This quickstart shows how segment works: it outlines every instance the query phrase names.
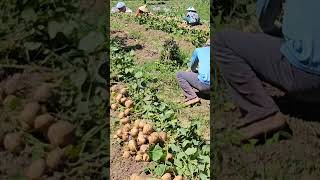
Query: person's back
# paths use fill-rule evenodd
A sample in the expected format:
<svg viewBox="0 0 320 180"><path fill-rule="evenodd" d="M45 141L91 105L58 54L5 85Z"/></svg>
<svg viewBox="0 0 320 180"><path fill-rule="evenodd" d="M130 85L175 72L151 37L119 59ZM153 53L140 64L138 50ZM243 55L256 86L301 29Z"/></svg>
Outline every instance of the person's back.
<svg viewBox="0 0 320 180"><path fill-rule="evenodd" d="M193 7L189 7L187 10L187 13L185 18L184 18L189 25L196 25L200 24L200 18L197 12Z"/></svg>
<svg viewBox="0 0 320 180"><path fill-rule="evenodd" d="M197 63L194 62L198 61L198 78L201 82L206 84L210 84L210 46L208 46L206 47L196 48L193 54L192 61L191 59L192 68L196 67Z"/></svg>

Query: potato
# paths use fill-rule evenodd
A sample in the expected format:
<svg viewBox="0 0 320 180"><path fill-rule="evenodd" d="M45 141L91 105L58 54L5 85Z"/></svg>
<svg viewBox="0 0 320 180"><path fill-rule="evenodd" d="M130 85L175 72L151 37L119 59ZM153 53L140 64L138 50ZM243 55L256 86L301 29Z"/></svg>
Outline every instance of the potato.
<svg viewBox="0 0 320 180"><path fill-rule="evenodd" d="M64 155L65 157L63 150L59 148L57 148L48 153L46 160L46 163L49 168L54 169L54 170L59 168L63 162L64 158L65 158Z"/></svg>
<svg viewBox="0 0 320 180"><path fill-rule="evenodd" d="M131 151L135 151L133 152L137 151L137 144L135 140L130 140L128 144L128 146L130 150Z"/></svg>
<svg viewBox="0 0 320 180"><path fill-rule="evenodd" d="M125 101L125 107L129 108L133 107L133 101L129 99L130 100Z"/></svg>
<svg viewBox="0 0 320 180"><path fill-rule="evenodd" d="M117 85L113 85L110 89L111 92L116 92L117 90Z"/></svg>
<svg viewBox="0 0 320 180"><path fill-rule="evenodd" d="M124 97L120 99L120 103L123 104L128 100L126 99L128 98Z"/></svg>
<svg viewBox="0 0 320 180"><path fill-rule="evenodd" d="M168 161L172 161L173 159L173 155L172 154L168 152L166 156L166 160Z"/></svg>
<svg viewBox="0 0 320 180"><path fill-rule="evenodd" d="M146 122L144 120L140 120L142 121L139 121L139 128L143 128L145 126Z"/></svg>
<svg viewBox="0 0 320 180"><path fill-rule="evenodd" d="M25 174L28 179L31 180L39 180L41 176L45 173L46 167L46 163L44 159L40 159L33 161L30 166L26 169L26 174Z"/></svg>
<svg viewBox="0 0 320 180"><path fill-rule="evenodd" d="M122 131L123 130L119 129L116 131L116 135L120 138L122 137Z"/></svg>
<svg viewBox="0 0 320 180"><path fill-rule="evenodd" d="M161 141L165 142L167 139L167 134L166 133L162 131L162 132L159 133L159 134Z"/></svg>
<svg viewBox="0 0 320 180"><path fill-rule="evenodd" d="M161 179L164 180L171 180L172 178L171 179L171 174L169 173L165 173L162 177Z"/></svg>
<svg viewBox="0 0 320 180"><path fill-rule="evenodd" d="M128 141L129 139L128 133L124 132L126 133L123 133L121 138L122 138L123 141Z"/></svg>
<svg viewBox="0 0 320 180"><path fill-rule="evenodd" d="M39 130L44 133L46 133L48 129L54 122L54 117L47 113L36 117L35 122L34 120L34 125L35 129Z"/></svg>
<svg viewBox="0 0 320 180"><path fill-rule="evenodd" d="M22 85L21 81L22 79L21 80L22 75L19 73L14 74L11 78L8 78L5 82L4 86L4 90L6 95L10 95L13 94L20 89Z"/></svg>
<svg viewBox="0 0 320 180"><path fill-rule="evenodd" d="M140 180L140 178L139 174L135 173L130 176L130 180Z"/></svg>
<svg viewBox="0 0 320 180"><path fill-rule="evenodd" d="M42 103L48 101L48 100L52 95L52 86L46 83L44 84L43 84L34 91L32 98L34 100Z"/></svg>
<svg viewBox="0 0 320 180"><path fill-rule="evenodd" d="M139 162L140 161L141 161L143 157L141 156L143 155L137 154L135 158L135 160Z"/></svg>
<svg viewBox="0 0 320 180"><path fill-rule="evenodd" d="M124 124L122 125L130 123L130 119L127 117L120 119L120 123Z"/></svg>
<svg viewBox="0 0 320 180"><path fill-rule="evenodd" d="M144 160L142 161L149 162L150 160L150 158L148 154L147 153L143 154L142 158Z"/></svg>
<svg viewBox="0 0 320 180"><path fill-rule="evenodd" d="M142 145L146 143L146 139L144 135L138 135L137 141L138 145Z"/></svg>
<svg viewBox="0 0 320 180"><path fill-rule="evenodd" d="M131 155L136 155L137 152L135 151L129 151Z"/></svg>
<svg viewBox="0 0 320 180"><path fill-rule="evenodd" d="M129 151L124 151L123 156L123 157L127 159L128 158L131 156Z"/></svg>
<svg viewBox="0 0 320 180"><path fill-rule="evenodd" d="M140 146L140 152L145 153L148 151L149 147L149 145L144 144Z"/></svg>
<svg viewBox="0 0 320 180"><path fill-rule="evenodd" d="M174 176L176 177L172 180L183 180L183 177L181 176Z"/></svg>
<svg viewBox="0 0 320 180"><path fill-rule="evenodd" d="M120 112L118 115L119 120L120 119L124 118L124 112Z"/></svg>
<svg viewBox="0 0 320 180"><path fill-rule="evenodd" d="M24 107L23 111L20 113L19 118L22 121L26 123L31 127L33 127L34 123L34 121L40 110L41 109L40 105L36 102L33 102L26 104Z"/></svg>
<svg viewBox="0 0 320 180"><path fill-rule="evenodd" d="M133 137L137 137L139 132L138 128L134 127L130 130L130 135Z"/></svg>
<svg viewBox="0 0 320 180"><path fill-rule="evenodd" d="M158 134L157 132L153 132L153 133L150 134L152 135L148 136L148 140L150 144L156 144L157 143L159 139Z"/></svg>
<svg viewBox="0 0 320 180"><path fill-rule="evenodd" d="M130 115L131 108L130 110L130 108L126 108L128 109L125 109L124 114L126 116Z"/></svg>
<svg viewBox="0 0 320 180"><path fill-rule="evenodd" d="M114 103L115 104L111 104L111 109L115 111L116 109L117 111L118 105Z"/></svg>
<svg viewBox="0 0 320 180"><path fill-rule="evenodd" d="M22 140L21 134L17 133L9 133L5 135L3 142L5 149L9 151L9 152L16 153L22 150L24 145L23 142L23 138Z"/></svg>
<svg viewBox="0 0 320 180"><path fill-rule="evenodd" d="M114 134L113 139L117 139L118 137L119 136L115 135Z"/></svg>
<svg viewBox="0 0 320 180"><path fill-rule="evenodd" d="M120 91L120 95L121 93L124 97L125 96L129 93L128 92L127 88L122 88Z"/></svg>
<svg viewBox="0 0 320 180"><path fill-rule="evenodd" d="M116 97L116 100L119 104L121 101L122 95L120 94L119 93Z"/></svg>
<svg viewBox="0 0 320 180"><path fill-rule="evenodd" d="M145 124L143 128L143 133L147 135L151 134L153 131L153 127L149 124Z"/></svg>
<svg viewBox="0 0 320 180"><path fill-rule="evenodd" d="M127 146L125 146L124 149L124 151L130 151L129 147Z"/></svg>
<svg viewBox="0 0 320 180"><path fill-rule="evenodd" d="M123 132L129 132L131 129L130 124L125 124L123 128L122 127Z"/></svg>
<svg viewBox="0 0 320 180"><path fill-rule="evenodd" d="M63 147L72 143L74 143L73 142L75 135L74 136L75 127L71 124L68 122L64 121L60 121L56 123L55 123L49 127L47 135L50 142L53 146L56 146Z"/></svg>
<svg viewBox="0 0 320 180"><path fill-rule="evenodd" d="M134 123L134 127L139 128L140 120L136 120Z"/></svg>

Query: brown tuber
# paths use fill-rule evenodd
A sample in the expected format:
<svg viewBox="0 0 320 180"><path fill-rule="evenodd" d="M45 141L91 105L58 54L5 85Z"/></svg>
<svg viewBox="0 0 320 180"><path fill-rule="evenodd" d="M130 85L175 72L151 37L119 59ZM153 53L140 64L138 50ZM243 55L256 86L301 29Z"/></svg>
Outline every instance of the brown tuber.
<svg viewBox="0 0 320 180"><path fill-rule="evenodd" d="M111 109L115 111L118 107L118 105L116 104L112 104L111 107Z"/></svg>
<svg viewBox="0 0 320 180"><path fill-rule="evenodd" d="M130 180L140 180L140 178L139 174L135 173L130 176Z"/></svg>
<svg viewBox="0 0 320 180"><path fill-rule="evenodd" d="M120 123L122 123L124 125L130 123L130 119L127 117L120 119Z"/></svg>
<svg viewBox="0 0 320 180"><path fill-rule="evenodd" d="M145 126L146 122L144 120L140 120L142 121L139 121L139 128L141 128L141 129Z"/></svg>
<svg viewBox="0 0 320 180"><path fill-rule="evenodd" d="M122 131L123 130L119 129L116 131L116 135L120 138L122 137Z"/></svg>
<svg viewBox="0 0 320 180"><path fill-rule="evenodd" d="M139 128L140 120L137 120L135 121L133 126L137 128Z"/></svg>
<svg viewBox="0 0 320 180"><path fill-rule="evenodd" d="M149 124L145 124L143 128L143 133L147 135L151 134L153 131L153 127Z"/></svg>
<svg viewBox="0 0 320 180"><path fill-rule="evenodd" d="M158 138L158 133L157 132L153 132L149 137L148 135L148 140L150 144L156 144L158 142L159 136Z"/></svg>
<svg viewBox="0 0 320 180"><path fill-rule="evenodd" d="M128 98L124 97L120 99L120 103L123 104L128 100L126 99Z"/></svg>
<svg viewBox="0 0 320 180"><path fill-rule="evenodd" d="M125 96L129 93L128 92L127 88L122 88L120 91L120 95L121 93L124 97Z"/></svg>
<svg viewBox="0 0 320 180"><path fill-rule="evenodd" d="M119 104L120 103L122 96L123 95L119 94L116 96L116 100Z"/></svg>
<svg viewBox="0 0 320 180"><path fill-rule="evenodd" d="M46 160L46 163L49 168L54 169L58 169L61 164L63 163L64 157L64 153L62 149L58 148L55 149L48 153Z"/></svg>
<svg viewBox="0 0 320 180"><path fill-rule="evenodd" d="M133 127L130 131L130 135L133 137L137 137L139 132L139 130L135 127Z"/></svg>
<svg viewBox="0 0 320 180"><path fill-rule="evenodd" d="M173 155L171 153L167 153L166 158L167 161L172 161L173 159Z"/></svg>
<svg viewBox="0 0 320 180"><path fill-rule="evenodd" d="M34 123L34 121L41 108L39 104L35 102L30 102L32 103L29 103L25 105L23 110L20 114L19 119L24 122L28 124L31 127L33 127Z"/></svg>
<svg viewBox="0 0 320 180"><path fill-rule="evenodd" d="M34 125L35 129L42 131L40 132L46 133L48 129L54 122L54 117L47 113L42 115L41 115L37 117L36 118L34 122Z"/></svg>
<svg viewBox="0 0 320 180"><path fill-rule="evenodd" d="M149 147L149 145L144 144L140 146L140 150L139 151L143 153L146 153L148 151Z"/></svg>
<svg viewBox="0 0 320 180"><path fill-rule="evenodd" d="M146 139L144 135L140 134L141 135L138 135L137 141L138 145L142 145L146 143Z"/></svg>
<svg viewBox="0 0 320 180"><path fill-rule="evenodd" d="M123 132L129 132L131 129L130 124L125 124L122 129L123 129Z"/></svg>
<svg viewBox="0 0 320 180"><path fill-rule="evenodd" d="M9 152L16 153L22 150L23 148L23 141L21 135L22 134L16 133L8 133L10 134L6 134L4 138L3 142L5 149L9 151Z"/></svg>
<svg viewBox="0 0 320 180"><path fill-rule="evenodd" d="M44 159L39 159L34 161L33 161L30 166L26 169L26 177L30 180L36 180L40 179L41 176L45 173L46 167L46 163Z"/></svg>
<svg viewBox="0 0 320 180"><path fill-rule="evenodd" d="M120 119L124 118L124 112L120 112L118 115L119 120Z"/></svg>
<svg viewBox="0 0 320 180"><path fill-rule="evenodd" d="M150 158L148 154L146 153L144 154L143 155L143 161L148 162L150 161Z"/></svg>
<svg viewBox="0 0 320 180"><path fill-rule="evenodd" d="M47 135L48 135L48 138L51 144L55 146L63 147L72 143L74 139L74 134L75 128L71 123L64 121L60 121L56 123L55 123L49 127Z"/></svg>
<svg viewBox="0 0 320 180"><path fill-rule="evenodd" d="M128 109L125 109L124 114L126 116L130 115L131 108L130 110L130 108L126 108Z"/></svg>
<svg viewBox="0 0 320 180"><path fill-rule="evenodd" d="M131 151L135 151L133 152L137 151L137 144L135 140L130 140L128 144L128 146L130 150Z"/></svg>
<svg viewBox="0 0 320 180"><path fill-rule="evenodd" d="M125 131L122 135L122 137L121 137L123 141L128 141L129 139L128 133L126 132Z"/></svg>
<svg viewBox="0 0 320 180"><path fill-rule="evenodd" d="M183 177L181 176L174 176L176 177L172 180L183 180Z"/></svg>
<svg viewBox="0 0 320 180"><path fill-rule="evenodd" d="M142 161L143 157L142 155L138 154L137 154L135 158L135 160L139 162L140 161Z"/></svg>
<svg viewBox="0 0 320 180"><path fill-rule="evenodd" d="M161 141L165 142L167 139L167 134L166 133L162 131L162 132L159 133L159 134Z"/></svg>
<svg viewBox="0 0 320 180"><path fill-rule="evenodd" d="M131 156L129 151L124 151L123 156L123 157L127 159L128 158Z"/></svg>
<svg viewBox="0 0 320 180"><path fill-rule="evenodd" d="M52 87L48 84L46 83L42 85L35 90L33 96L33 100L37 101L42 103L47 101L50 97L51 95L52 97Z"/></svg>
<svg viewBox="0 0 320 180"><path fill-rule="evenodd" d="M130 100L125 101L125 107L129 108L133 107L133 101L129 99Z"/></svg>
<svg viewBox="0 0 320 180"><path fill-rule="evenodd" d="M171 179L171 174L169 173L165 173L162 177L161 179L164 180L171 180L172 178Z"/></svg>

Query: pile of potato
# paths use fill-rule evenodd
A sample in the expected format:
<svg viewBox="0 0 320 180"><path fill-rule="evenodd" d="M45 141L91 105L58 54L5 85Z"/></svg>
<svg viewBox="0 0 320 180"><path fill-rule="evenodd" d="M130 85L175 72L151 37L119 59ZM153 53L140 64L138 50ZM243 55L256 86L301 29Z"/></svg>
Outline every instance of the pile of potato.
<svg viewBox="0 0 320 180"><path fill-rule="evenodd" d="M183 176L176 176L169 174L171 173L166 173L160 178L162 179L155 178L151 178L146 176L140 175L136 173L134 175L133 173L130 177L130 180L149 180L147 179L154 180L172 180L172 177L174 177L174 179L173 180L184 180Z"/></svg>

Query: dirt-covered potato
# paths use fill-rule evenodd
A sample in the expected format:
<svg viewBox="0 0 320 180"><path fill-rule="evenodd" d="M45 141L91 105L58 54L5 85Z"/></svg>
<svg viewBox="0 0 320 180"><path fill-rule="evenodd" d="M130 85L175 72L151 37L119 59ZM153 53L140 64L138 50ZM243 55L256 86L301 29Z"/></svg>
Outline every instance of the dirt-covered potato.
<svg viewBox="0 0 320 180"><path fill-rule="evenodd" d="M124 125L130 123L130 119L127 117L123 117L125 118L120 119L120 123Z"/></svg>
<svg viewBox="0 0 320 180"><path fill-rule="evenodd" d="M122 129L123 132L129 132L131 130L131 126L129 124L125 124Z"/></svg>
<svg viewBox="0 0 320 180"><path fill-rule="evenodd" d="M120 90L120 94L122 94L124 96L128 95L128 89L127 88L123 88Z"/></svg>
<svg viewBox="0 0 320 180"><path fill-rule="evenodd" d="M122 94L118 94L116 97L116 100L119 104L121 102Z"/></svg>
<svg viewBox="0 0 320 180"><path fill-rule="evenodd" d="M53 90L53 89L52 85L48 84L49 83L44 83L35 90L32 96L32 99L39 102L43 103L48 101L48 99L52 96Z"/></svg>
<svg viewBox="0 0 320 180"><path fill-rule="evenodd" d="M166 173L160 178L163 180L171 180L172 178L171 179L171 174L170 173Z"/></svg>
<svg viewBox="0 0 320 180"><path fill-rule="evenodd" d="M130 115L131 110L132 109L128 108L126 110L125 108L124 115L126 116Z"/></svg>
<svg viewBox="0 0 320 180"><path fill-rule="evenodd" d="M143 161L148 162L150 161L150 158L148 154L146 153L144 153L142 157L143 159Z"/></svg>
<svg viewBox="0 0 320 180"><path fill-rule="evenodd" d="M153 127L149 124L145 124L143 128L143 133L147 135L151 134L153 131Z"/></svg>
<svg viewBox="0 0 320 180"><path fill-rule="evenodd" d="M151 136L148 136L148 142L151 144L156 144L158 142L159 136L158 138L158 133L156 132L154 132L149 135Z"/></svg>
<svg viewBox="0 0 320 180"><path fill-rule="evenodd" d="M125 158L129 158L131 156L129 151L124 151L123 156Z"/></svg>
<svg viewBox="0 0 320 180"><path fill-rule="evenodd" d="M4 85L4 88L5 94L9 95L13 94L20 89L23 85L23 83L21 83L21 79L22 75L19 73L14 74L12 77L11 77L7 79Z"/></svg>
<svg viewBox="0 0 320 180"><path fill-rule="evenodd" d="M126 100L125 103L125 107L128 108L132 108L133 106L133 101L129 99L130 100Z"/></svg>
<svg viewBox="0 0 320 180"><path fill-rule="evenodd" d="M124 118L124 112L120 112L118 115L119 120L120 119Z"/></svg>
<svg viewBox="0 0 320 180"><path fill-rule="evenodd" d="M116 109L117 111L118 105L119 104L115 104L115 103L111 105L111 109L115 111Z"/></svg>
<svg viewBox="0 0 320 180"><path fill-rule="evenodd" d="M136 120L133 125L133 127L139 128L140 120Z"/></svg>
<svg viewBox="0 0 320 180"><path fill-rule="evenodd" d="M116 131L116 135L120 138L122 137L122 131L123 130L119 129Z"/></svg>
<svg viewBox="0 0 320 180"><path fill-rule="evenodd" d="M131 151L132 151L136 152L138 147L137 148L137 144L136 141L132 139L132 140L129 141L128 146L130 150Z"/></svg>
<svg viewBox="0 0 320 180"><path fill-rule="evenodd" d="M139 174L135 173L130 176L130 180L140 180L140 178Z"/></svg>
<svg viewBox="0 0 320 180"><path fill-rule="evenodd" d="M183 177L181 176L174 176L176 177L172 180L183 180Z"/></svg>
<svg viewBox="0 0 320 180"><path fill-rule="evenodd" d="M141 156L143 155L137 154L135 158L135 160L139 162L140 160L141 162L143 157Z"/></svg>
<svg viewBox="0 0 320 180"><path fill-rule="evenodd" d="M162 132L159 133L159 138L160 136L161 141L165 142L167 139L167 133L166 133L162 131Z"/></svg>
<svg viewBox="0 0 320 180"><path fill-rule="evenodd" d="M41 107L40 106L37 102L31 102L25 105L23 110L20 114L19 117L20 121L22 121L26 123L31 127L33 127L34 123L34 121L36 117L40 111Z"/></svg>
<svg viewBox="0 0 320 180"><path fill-rule="evenodd" d="M46 167L46 163L44 159L40 159L33 161L30 166L26 169L26 174L25 174L28 179L31 180L39 180L41 176L45 173Z"/></svg>
<svg viewBox="0 0 320 180"><path fill-rule="evenodd" d="M74 139L74 134L75 128L71 123L64 121L60 121L53 124L49 127L47 135L48 135L48 138L51 144L55 146L63 147L72 143Z"/></svg>
<svg viewBox="0 0 320 180"><path fill-rule="evenodd" d="M138 134L138 136L137 141L138 145L142 145L146 143L147 141L146 142L146 137L144 135L140 134Z"/></svg>
<svg viewBox="0 0 320 180"><path fill-rule="evenodd" d="M54 122L54 117L47 113L42 115L37 116L34 122L34 128L44 133L46 133L48 129Z"/></svg>
<svg viewBox="0 0 320 180"><path fill-rule="evenodd" d="M140 146L140 150L139 151L143 153L146 153L149 149L150 146L148 144L144 144Z"/></svg>
<svg viewBox="0 0 320 180"><path fill-rule="evenodd" d="M9 151L10 152L16 153L22 150L24 146L23 139L20 133L9 133L5 135L3 142L5 149Z"/></svg>
<svg viewBox="0 0 320 180"><path fill-rule="evenodd" d="M127 132L123 132L125 133L122 133L122 137L121 137L123 141L128 141L129 139L129 134Z"/></svg>
<svg viewBox="0 0 320 180"><path fill-rule="evenodd" d="M53 150L48 153L46 160L46 165L50 168L54 170L59 168L63 163L64 159L64 151L61 149L59 148L57 148Z"/></svg>
<svg viewBox="0 0 320 180"><path fill-rule="evenodd" d="M139 128L143 128L145 126L146 122L144 120L140 120L142 121L139 121Z"/></svg>
<svg viewBox="0 0 320 180"><path fill-rule="evenodd" d="M166 158L167 161L172 161L173 159L173 155L171 153L167 153Z"/></svg>
<svg viewBox="0 0 320 180"><path fill-rule="evenodd" d="M130 130L130 135L133 137L137 137L139 132L138 128L134 127Z"/></svg>
<svg viewBox="0 0 320 180"><path fill-rule="evenodd" d="M122 97L120 100L120 103L123 104L127 101L127 98L126 97Z"/></svg>

